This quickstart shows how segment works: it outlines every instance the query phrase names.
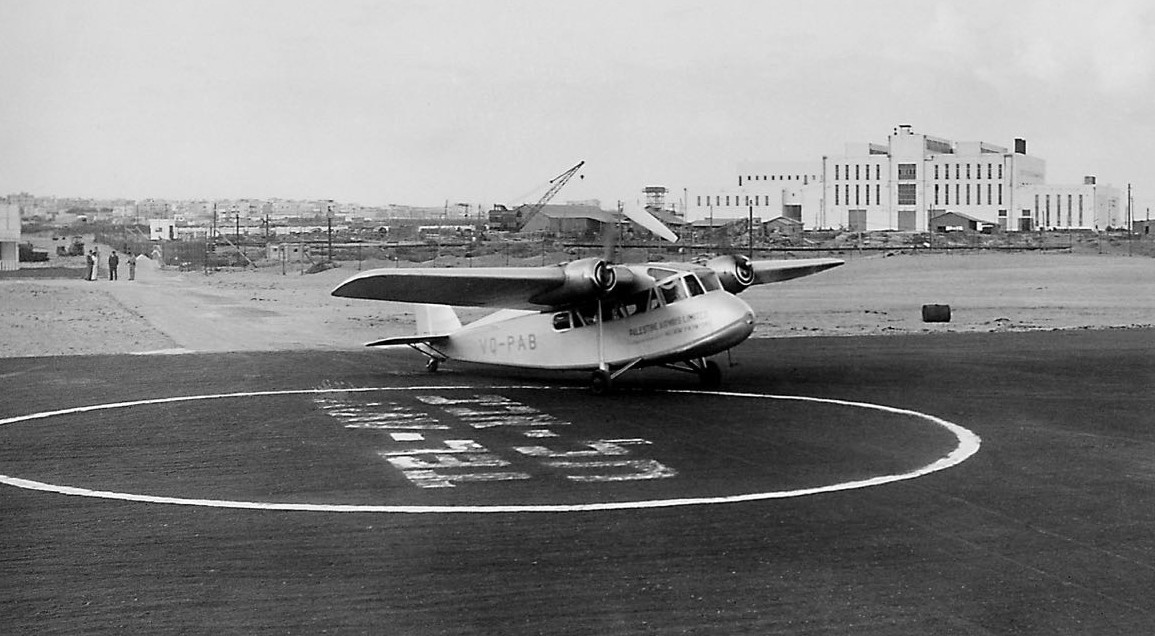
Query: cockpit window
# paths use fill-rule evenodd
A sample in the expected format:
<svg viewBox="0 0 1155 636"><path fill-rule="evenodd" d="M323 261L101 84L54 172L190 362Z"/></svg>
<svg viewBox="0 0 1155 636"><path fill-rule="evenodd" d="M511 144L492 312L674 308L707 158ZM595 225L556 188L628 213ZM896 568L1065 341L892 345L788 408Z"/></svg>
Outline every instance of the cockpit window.
<svg viewBox="0 0 1155 636"><path fill-rule="evenodd" d="M700 280L707 291L715 291L723 289L716 273L712 271L707 272L702 272L698 274Z"/></svg>

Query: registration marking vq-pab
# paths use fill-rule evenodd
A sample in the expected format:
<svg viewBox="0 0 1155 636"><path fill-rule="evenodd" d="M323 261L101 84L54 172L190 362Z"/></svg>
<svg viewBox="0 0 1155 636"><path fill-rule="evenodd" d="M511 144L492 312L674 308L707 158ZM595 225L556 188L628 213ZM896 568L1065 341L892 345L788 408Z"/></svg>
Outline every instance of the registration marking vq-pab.
<svg viewBox="0 0 1155 636"><path fill-rule="evenodd" d="M913 479L956 466L975 454L980 449L981 439L970 430L941 418L911 410L862 402L822 398L751 393L680 390L669 393L748 399L766 399L826 404L866 409L918 418L947 430L957 438L958 444L950 453L926 465L907 472L808 488L710 497L674 498L624 502L599 502L578 504L504 505L370 505L263 502L185 498L97 490L52 484L0 474L0 483L25 489L69 495L147 503L223 508L305 512L451 513L581 512L659 508L747 502L791 498L871 487ZM0 426L73 414L96 412L137 406L233 398L333 393L333 388L228 393L172 397L102 404L56 410L0 419ZM346 392L477 390L469 386L418 386L414 387L367 387L338 389ZM555 387L535 386L497 386L492 390L562 390Z"/></svg>

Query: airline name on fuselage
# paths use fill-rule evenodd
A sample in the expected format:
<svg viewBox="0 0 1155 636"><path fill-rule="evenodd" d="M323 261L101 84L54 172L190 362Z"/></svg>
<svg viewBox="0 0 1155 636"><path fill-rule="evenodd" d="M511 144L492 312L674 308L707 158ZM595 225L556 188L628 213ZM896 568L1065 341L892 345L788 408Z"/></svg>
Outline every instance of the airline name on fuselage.
<svg viewBox="0 0 1155 636"><path fill-rule="evenodd" d="M701 316L701 312L697 312L674 317L630 328L629 335L633 337L640 337L657 331L661 331L695 321Z"/></svg>

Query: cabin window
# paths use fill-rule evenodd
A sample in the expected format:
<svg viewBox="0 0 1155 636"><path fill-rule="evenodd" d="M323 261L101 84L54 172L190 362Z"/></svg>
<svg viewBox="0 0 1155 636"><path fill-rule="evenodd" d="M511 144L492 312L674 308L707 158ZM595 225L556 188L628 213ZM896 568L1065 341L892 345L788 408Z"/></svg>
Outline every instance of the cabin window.
<svg viewBox="0 0 1155 636"><path fill-rule="evenodd" d="M651 300L654 295L652 290L646 290L634 294L621 305L621 314L626 317L645 312L651 308Z"/></svg>
<svg viewBox="0 0 1155 636"><path fill-rule="evenodd" d="M593 325L597 323L597 303L586 305L577 308L575 311L575 323L584 326Z"/></svg>
<svg viewBox="0 0 1155 636"><path fill-rule="evenodd" d="M665 304L668 305L688 297L686 290L681 278L676 278L659 285L658 290Z"/></svg>
<svg viewBox="0 0 1155 636"><path fill-rule="evenodd" d="M691 297L701 295L705 293L701 283L695 275L690 274L684 277L689 294Z"/></svg>
<svg viewBox="0 0 1155 636"><path fill-rule="evenodd" d="M553 316L553 328L558 331L563 331L572 328L572 325L570 312L567 311L558 313Z"/></svg>

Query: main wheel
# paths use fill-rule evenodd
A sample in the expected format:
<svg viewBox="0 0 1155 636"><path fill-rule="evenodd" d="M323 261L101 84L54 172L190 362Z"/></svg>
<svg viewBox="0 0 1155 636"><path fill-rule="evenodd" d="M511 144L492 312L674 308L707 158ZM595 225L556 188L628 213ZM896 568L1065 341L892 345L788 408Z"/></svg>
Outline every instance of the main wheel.
<svg viewBox="0 0 1155 636"><path fill-rule="evenodd" d="M590 387L592 392L596 395L602 395L608 393L612 388L611 376L608 371L599 369L593 372L590 379Z"/></svg>
<svg viewBox="0 0 1155 636"><path fill-rule="evenodd" d="M707 388L717 388L721 385L722 373L718 364L713 361L707 361L699 374L700 381L703 386Z"/></svg>
<svg viewBox="0 0 1155 636"><path fill-rule="evenodd" d="M439 368L440 361L436 358L430 357L426 364L426 368L428 372L433 373L437 372Z"/></svg>

